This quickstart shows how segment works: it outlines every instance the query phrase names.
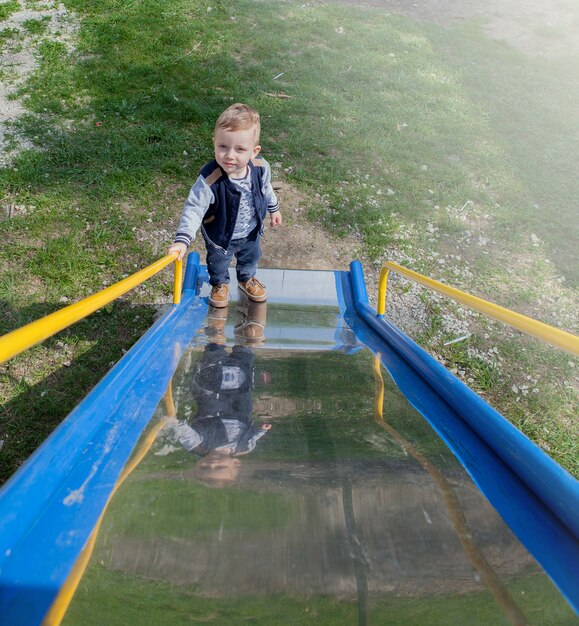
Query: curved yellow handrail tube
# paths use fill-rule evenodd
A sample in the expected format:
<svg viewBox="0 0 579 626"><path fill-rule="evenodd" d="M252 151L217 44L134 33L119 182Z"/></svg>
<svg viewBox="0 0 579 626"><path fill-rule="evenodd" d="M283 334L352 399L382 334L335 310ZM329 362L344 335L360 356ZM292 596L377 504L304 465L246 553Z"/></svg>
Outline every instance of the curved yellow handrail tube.
<svg viewBox="0 0 579 626"><path fill-rule="evenodd" d="M579 337L567 332L528 317L436 281L392 262L386 262L382 268L379 280L378 305L378 315L384 315L386 310L386 289L389 270L395 271L405 277L453 299L469 307L506 323L515 328L574 354L579 356Z"/></svg>
<svg viewBox="0 0 579 626"><path fill-rule="evenodd" d="M165 256L142 270L117 283L78 302L63 308L51 314L0 337L0 364L18 354L82 319L129 291L160 271L174 261L177 253Z"/></svg>
<svg viewBox="0 0 579 626"><path fill-rule="evenodd" d="M183 263L181 259L176 259L175 262L174 276L174 280L173 303L176 305L180 304L181 300L182 280Z"/></svg>

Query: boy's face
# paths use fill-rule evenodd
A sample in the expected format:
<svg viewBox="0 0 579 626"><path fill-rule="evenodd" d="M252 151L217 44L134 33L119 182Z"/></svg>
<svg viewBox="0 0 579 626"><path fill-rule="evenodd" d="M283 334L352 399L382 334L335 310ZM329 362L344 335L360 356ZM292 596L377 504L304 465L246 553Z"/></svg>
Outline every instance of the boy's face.
<svg viewBox="0 0 579 626"><path fill-rule="evenodd" d="M215 158L217 162L228 175L233 178L243 178L246 173L246 167L249 160L256 157L260 150L260 146L255 144L255 132L253 128L233 131L220 128L216 132L214 138Z"/></svg>
<svg viewBox="0 0 579 626"><path fill-rule="evenodd" d="M217 451L212 451L198 461L195 467L195 476L200 480L210 482L217 487L223 486L235 482L239 471L240 461L236 458L224 453Z"/></svg>

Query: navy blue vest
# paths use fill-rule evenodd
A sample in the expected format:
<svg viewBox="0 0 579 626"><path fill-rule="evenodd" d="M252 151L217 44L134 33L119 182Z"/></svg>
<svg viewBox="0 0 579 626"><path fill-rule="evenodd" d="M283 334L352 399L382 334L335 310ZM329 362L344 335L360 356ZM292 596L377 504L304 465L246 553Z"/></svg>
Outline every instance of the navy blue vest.
<svg viewBox="0 0 579 626"><path fill-rule="evenodd" d="M209 207L202 221L201 229L206 242L227 251L233 234L240 203L241 193L231 181L215 160L204 166L200 173L209 185L214 196L214 201ZM267 200L262 191L262 184L265 168L260 163L259 159L249 161L252 184L252 192L260 234L263 232L263 221L267 212Z"/></svg>

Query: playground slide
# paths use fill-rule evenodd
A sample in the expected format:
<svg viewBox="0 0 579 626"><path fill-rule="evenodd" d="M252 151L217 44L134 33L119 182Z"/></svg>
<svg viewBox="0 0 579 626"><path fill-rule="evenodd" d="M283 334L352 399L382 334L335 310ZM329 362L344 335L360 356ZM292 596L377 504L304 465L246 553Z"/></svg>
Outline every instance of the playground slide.
<svg viewBox="0 0 579 626"><path fill-rule="evenodd" d="M208 308L205 271L196 255L190 255L181 304L170 309L93 390L0 492L0 624L241 624L575 624L579 605L579 483L400 331L369 308L360 264L353 262L349 272L262 270L269 294L267 304L249 303L233 285L230 308L222 311Z"/></svg>

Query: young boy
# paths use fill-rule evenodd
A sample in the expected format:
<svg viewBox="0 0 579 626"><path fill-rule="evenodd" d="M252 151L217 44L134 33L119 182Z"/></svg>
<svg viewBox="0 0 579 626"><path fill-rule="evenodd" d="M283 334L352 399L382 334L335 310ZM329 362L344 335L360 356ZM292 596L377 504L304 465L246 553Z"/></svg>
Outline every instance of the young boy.
<svg viewBox="0 0 579 626"><path fill-rule="evenodd" d="M237 260L236 273L239 287L254 302L266 301L266 288L255 276L261 253L259 238L263 233L263 222L268 214L270 225L275 228L282 223L278 200L271 185L271 172L266 160L256 158L261 148L259 144L260 130L260 115L248 105L237 103L225 110L218 119L214 131L215 159L203 167L187 198L174 243L168 248L168 253L178 251L181 260L200 227L206 244L209 281L212 287L209 303L216 308L227 307L229 299L229 266L234 255Z"/></svg>
<svg viewBox="0 0 579 626"><path fill-rule="evenodd" d="M239 456L247 454L254 450L258 442L272 428L270 423L253 424L254 354L250 347L235 344L230 351L222 342L216 343L210 335L209 340L191 378L190 384L191 396L189 402L185 394L181 400L184 407L195 407L195 416L179 420L174 416L166 418L168 437L181 444L184 449L201 457L197 463L195 471L196 477L204 482L219 486L235 482L240 466ZM269 372L262 371L260 379L264 384L270 380ZM263 303L253 305L262 308L268 305Z"/></svg>

